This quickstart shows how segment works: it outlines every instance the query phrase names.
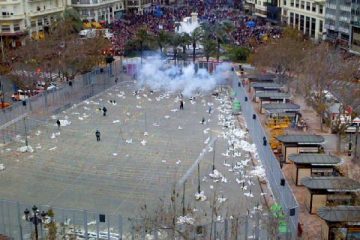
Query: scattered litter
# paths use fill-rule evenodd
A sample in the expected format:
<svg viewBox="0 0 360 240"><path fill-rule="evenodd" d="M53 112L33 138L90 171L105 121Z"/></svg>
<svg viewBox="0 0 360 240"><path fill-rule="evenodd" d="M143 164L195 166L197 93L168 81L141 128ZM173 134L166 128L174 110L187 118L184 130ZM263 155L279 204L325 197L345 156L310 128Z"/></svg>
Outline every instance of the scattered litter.
<svg viewBox="0 0 360 240"><path fill-rule="evenodd" d="M166 163L166 160L163 160L160 162L165 163Z"/></svg>
<svg viewBox="0 0 360 240"><path fill-rule="evenodd" d="M68 120L67 119L63 120L59 120L60 122L60 126L64 127L69 125L72 123ZM67 116L64 117L67 118Z"/></svg>
<svg viewBox="0 0 360 240"><path fill-rule="evenodd" d="M253 198L251 197L254 197L252 193L246 193L248 192L244 193L245 196Z"/></svg>
<svg viewBox="0 0 360 240"><path fill-rule="evenodd" d="M52 147L54 148L50 148L49 151L52 151L56 149L58 147Z"/></svg>
<svg viewBox="0 0 360 240"><path fill-rule="evenodd" d="M111 154L114 156L115 156L119 155L116 153Z"/></svg>
<svg viewBox="0 0 360 240"><path fill-rule="evenodd" d="M120 123L120 120L114 120L113 123Z"/></svg>
<svg viewBox="0 0 360 240"><path fill-rule="evenodd" d="M78 117L78 119L82 121L83 120L85 119L82 117Z"/></svg>
<svg viewBox="0 0 360 240"><path fill-rule="evenodd" d="M39 136L41 133L40 129L39 131L38 129L35 134L37 136Z"/></svg>
<svg viewBox="0 0 360 240"><path fill-rule="evenodd" d="M5 169L5 168L4 164L0 164L0 171L6 170Z"/></svg>
<svg viewBox="0 0 360 240"><path fill-rule="evenodd" d="M155 127L159 127L160 125L157 123L156 123L151 124Z"/></svg>
<svg viewBox="0 0 360 240"><path fill-rule="evenodd" d="M145 131L144 134L144 136L148 136L148 132Z"/></svg>
<svg viewBox="0 0 360 240"><path fill-rule="evenodd" d="M184 129L180 126L178 126L178 129L180 130Z"/></svg>
<svg viewBox="0 0 360 240"><path fill-rule="evenodd" d="M195 221L192 217L184 216L179 216L177 220L177 223L180 224L186 224L193 225Z"/></svg>
<svg viewBox="0 0 360 240"><path fill-rule="evenodd" d="M130 144L134 141L132 139L128 139L127 141L126 139L126 143Z"/></svg>
<svg viewBox="0 0 360 240"><path fill-rule="evenodd" d="M173 112L175 112L179 111L179 110L175 108L175 109L170 110Z"/></svg>
<svg viewBox="0 0 360 240"><path fill-rule="evenodd" d="M207 144L209 143L210 139L210 137L209 137L204 141L204 144L208 145Z"/></svg>
<svg viewBox="0 0 360 240"><path fill-rule="evenodd" d="M211 190L212 189L215 187L212 185L209 186Z"/></svg>
<svg viewBox="0 0 360 240"><path fill-rule="evenodd" d="M195 199L198 201L206 201L207 197L204 195L204 191L199 192L201 193L195 193Z"/></svg>
<svg viewBox="0 0 360 240"><path fill-rule="evenodd" d="M209 130L210 130L210 128L206 128L203 132L204 134L208 134Z"/></svg>
<svg viewBox="0 0 360 240"><path fill-rule="evenodd" d="M137 105L136 108L140 109L143 108L139 105Z"/></svg>
<svg viewBox="0 0 360 240"><path fill-rule="evenodd" d="M217 199L219 203L222 203L226 201L228 199L219 197L218 199Z"/></svg>
<svg viewBox="0 0 360 240"><path fill-rule="evenodd" d="M178 166L181 162L181 160L178 160L176 163Z"/></svg>
<svg viewBox="0 0 360 240"><path fill-rule="evenodd" d="M167 115L164 116L165 119L169 119L171 117Z"/></svg>
<svg viewBox="0 0 360 240"><path fill-rule="evenodd" d="M147 142L146 140L142 140L141 143L144 147L145 146Z"/></svg>
<svg viewBox="0 0 360 240"><path fill-rule="evenodd" d="M17 151L20 152L25 153L26 152L30 152L30 153L34 152L33 148L29 145L27 146L23 146L18 148Z"/></svg>
<svg viewBox="0 0 360 240"><path fill-rule="evenodd" d="M56 138L56 137L55 133L52 133L51 137L49 138L54 139Z"/></svg>

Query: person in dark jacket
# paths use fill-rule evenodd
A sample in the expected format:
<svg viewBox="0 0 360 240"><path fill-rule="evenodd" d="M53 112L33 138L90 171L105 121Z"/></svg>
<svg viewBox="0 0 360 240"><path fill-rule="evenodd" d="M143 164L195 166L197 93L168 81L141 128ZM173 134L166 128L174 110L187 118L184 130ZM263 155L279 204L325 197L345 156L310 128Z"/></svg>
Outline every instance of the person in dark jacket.
<svg viewBox="0 0 360 240"><path fill-rule="evenodd" d="M106 116L107 110L108 109L104 106L102 110L103 110L103 116Z"/></svg>
<svg viewBox="0 0 360 240"><path fill-rule="evenodd" d="M96 136L96 140L99 141L100 141L100 135L101 135L99 130L96 130L95 134Z"/></svg>

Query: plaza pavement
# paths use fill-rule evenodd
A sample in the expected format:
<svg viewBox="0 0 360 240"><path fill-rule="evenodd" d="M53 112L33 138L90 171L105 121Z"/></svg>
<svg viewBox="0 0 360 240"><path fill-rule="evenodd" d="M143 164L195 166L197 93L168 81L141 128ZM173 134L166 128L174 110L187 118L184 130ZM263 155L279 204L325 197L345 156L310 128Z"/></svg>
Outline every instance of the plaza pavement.
<svg viewBox="0 0 360 240"><path fill-rule="evenodd" d="M190 167L206 145L204 142L210 137L217 136L215 156L216 167L227 180L215 182L209 178L213 156L213 152L207 152L201 163L201 187L208 199L203 202L195 202L194 197L197 187L196 171L191 174L186 184L186 201L189 206L203 210L205 215L210 208L212 196L226 198L219 211L223 216L251 214L263 202L256 175L247 177L245 183L247 190L242 189L236 178L246 177L237 175L231 169L237 162L250 157L246 151L241 151L241 157L225 157L224 154L229 147L227 141L222 136L225 128L219 125L219 105L224 104L225 94L220 94L219 100L210 95L196 98L193 102L185 98L184 110L180 112L177 96L159 92L152 93L148 90L140 91L137 96L134 95L135 83L121 83L103 93L45 121L41 127L32 130L29 134L28 140L35 152L21 153L15 149L25 145L21 142L15 142L0 148L1 161L7 168L0 173L0 195L2 199L14 200L30 204L39 204L76 209L87 209L95 212L117 214L127 217L137 217L140 204L156 207L160 198L168 199L172 188ZM56 119L71 121L70 125L62 127L59 131L56 126ZM96 142L95 133L97 129L101 132L101 142ZM100 110L104 105L108 109L107 116L103 116ZM250 163L244 167L248 174L254 167ZM209 105L213 104L212 113L208 114ZM199 123L204 116L206 125ZM28 121L36 121L32 116ZM248 197L250 189L253 196ZM115 104L108 102L115 99Z"/></svg>

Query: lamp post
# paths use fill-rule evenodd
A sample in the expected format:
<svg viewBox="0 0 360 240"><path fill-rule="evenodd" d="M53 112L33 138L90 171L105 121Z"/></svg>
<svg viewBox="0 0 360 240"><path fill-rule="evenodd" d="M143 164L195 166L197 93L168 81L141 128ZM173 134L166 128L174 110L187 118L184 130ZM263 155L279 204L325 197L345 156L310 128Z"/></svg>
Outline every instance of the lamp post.
<svg viewBox="0 0 360 240"><path fill-rule="evenodd" d="M34 205L32 208L32 215L30 212L27 208L24 210L25 220L32 223L34 225L35 229L35 239L38 240L38 224L42 224L44 220L47 215L48 214L43 211L40 213L40 212L36 206Z"/></svg>

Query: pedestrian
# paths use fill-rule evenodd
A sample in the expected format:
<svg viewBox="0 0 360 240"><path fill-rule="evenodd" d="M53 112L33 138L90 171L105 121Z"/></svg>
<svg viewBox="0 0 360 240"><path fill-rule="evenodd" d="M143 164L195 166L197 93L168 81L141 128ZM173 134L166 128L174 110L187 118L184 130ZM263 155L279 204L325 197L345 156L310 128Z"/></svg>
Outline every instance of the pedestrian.
<svg viewBox="0 0 360 240"><path fill-rule="evenodd" d="M212 108L213 107L209 106L208 111L209 114L211 114Z"/></svg>
<svg viewBox="0 0 360 240"><path fill-rule="evenodd" d="M184 109L184 105L183 100L180 100L180 110L183 110Z"/></svg>
<svg viewBox="0 0 360 240"><path fill-rule="evenodd" d="M203 117L201 123L201 124L205 124L205 117Z"/></svg>
<svg viewBox="0 0 360 240"><path fill-rule="evenodd" d="M116 76L115 80L115 84L119 83L118 82L118 78Z"/></svg>
<svg viewBox="0 0 360 240"><path fill-rule="evenodd" d="M58 129L60 129L61 123L59 119L57 119L56 123L58 127Z"/></svg>
<svg viewBox="0 0 360 240"><path fill-rule="evenodd" d="M102 110L103 110L103 116L106 116L107 110L108 109L104 106Z"/></svg>
<svg viewBox="0 0 360 240"><path fill-rule="evenodd" d="M99 130L96 130L95 136L96 134L96 140L99 141L100 141L100 135L101 135Z"/></svg>

